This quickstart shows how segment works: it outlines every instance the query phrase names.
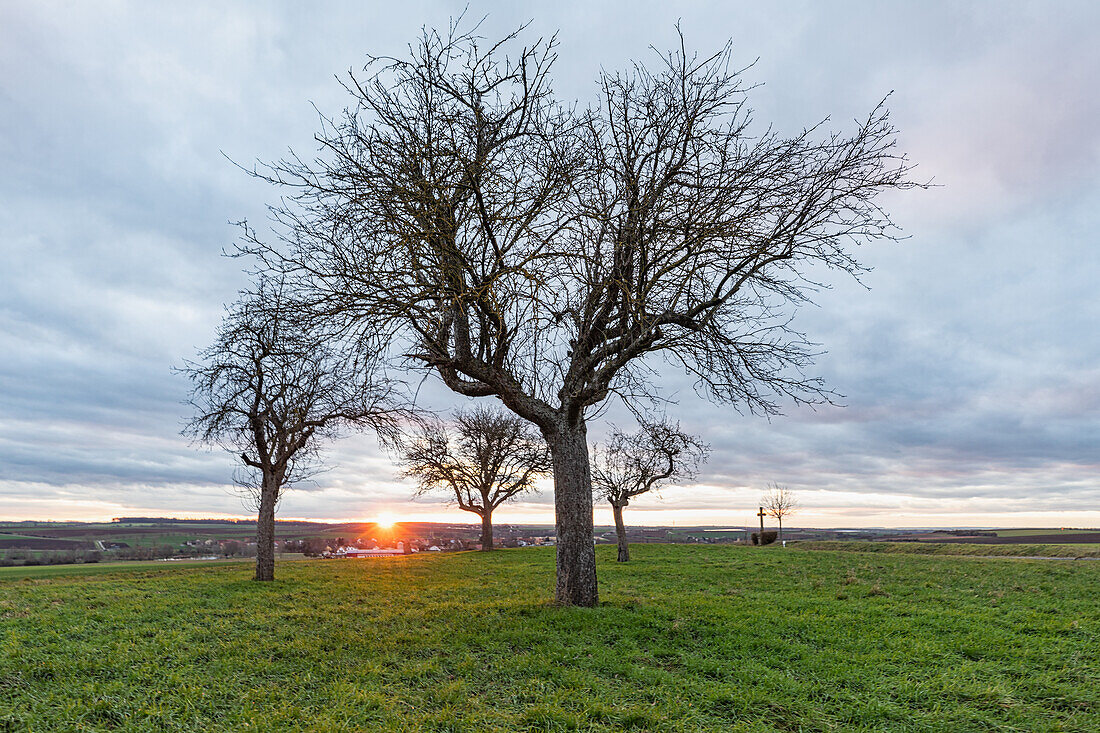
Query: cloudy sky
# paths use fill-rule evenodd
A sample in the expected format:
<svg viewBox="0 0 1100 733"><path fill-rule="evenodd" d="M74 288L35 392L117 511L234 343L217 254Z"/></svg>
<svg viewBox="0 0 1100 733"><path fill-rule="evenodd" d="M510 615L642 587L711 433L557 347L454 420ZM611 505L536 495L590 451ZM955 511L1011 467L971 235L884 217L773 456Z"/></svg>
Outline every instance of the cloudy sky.
<svg viewBox="0 0 1100 733"><path fill-rule="evenodd" d="M886 205L909 239L865 248L869 290L839 279L796 322L827 350L817 369L844 398L845 407L789 411L771 422L700 401L687 380L671 373L660 387L678 402L668 412L712 444L712 459L696 485L668 489L630 508L635 523L748 524L761 489L772 480L796 489L804 507L793 523L820 526L1100 526L1100 124L1100 45L1094 43L1100 8L1091 2L887 3L607 2L556 0L521 4L470 2L469 16L489 15L482 28L491 37L532 19L532 34L561 33L555 86L562 97L592 101L596 74L672 46L677 19L693 48L710 52L732 38L737 59L757 63L748 73L756 117L790 133L829 116L834 128L847 129L887 93L902 147L938 188L893 194ZM336 114L348 103L334 75L363 65L365 53L399 55L423 25L444 27L464 4L436 2L300 4L6 1L0 5L0 519L93 519L129 514L192 516L245 514L229 483L233 463L225 455L196 448L180 437L187 384L170 370L210 341L223 307L245 283L238 262L220 256L237 235L232 220L262 224L275 193L231 165L312 150L317 109ZM332 470L284 499L281 516L369 519L384 511L411 519L469 518L437 501L412 502L386 456L365 436L344 440L329 453ZM499 512L500 520L552 522L549 493Z"/></svg>

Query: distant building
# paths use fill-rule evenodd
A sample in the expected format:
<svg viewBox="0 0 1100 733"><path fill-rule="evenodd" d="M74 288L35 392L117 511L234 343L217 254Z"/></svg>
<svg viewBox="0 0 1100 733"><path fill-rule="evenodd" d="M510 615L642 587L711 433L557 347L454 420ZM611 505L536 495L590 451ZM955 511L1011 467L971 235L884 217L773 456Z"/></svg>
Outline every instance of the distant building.
<svg viewBox="0 0 1100 733"><path fill-rule="evenodd" d="M342 548L335 553L337 557L358 558L398 556L405 554L403 549L378 549Z"/></svg>

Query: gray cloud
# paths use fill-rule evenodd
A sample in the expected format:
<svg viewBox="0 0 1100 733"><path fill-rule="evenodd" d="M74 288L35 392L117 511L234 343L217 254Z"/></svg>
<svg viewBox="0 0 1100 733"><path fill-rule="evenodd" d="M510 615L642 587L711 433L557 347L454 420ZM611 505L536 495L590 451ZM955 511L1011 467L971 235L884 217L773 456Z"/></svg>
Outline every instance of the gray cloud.
<svg viewBox="0 0 1100 733"><path fill-rule="evenodd" d="M688 379L668 372L660 386L680 401L668 411L713 444L713 458L697 486L668 489L631 509L656 521L752 522L750 508L767 480L788 482L802 493L807 523L973 523L982 516L1023 523L1100 523L1100 361L1097 236L1100 213L1100 103L1092 88L1100 68L1100 53L1091 38L1100 13L1089 3L928 3L900 6L876 3L688 4L540 2L520 8L484 2L469 9L491 36L533 17L535 33L562 32L557 87L563 96L591 99L595 74L673 44L677 18L694 46L705 51L732 37L749 81L766 83L751 97L759 120L790 132L830 115L835 128L864 113L887 92L902 146L941 187L892 197L887 206L912 238L900 244L866 249L869 289L836 280L796 322L827 349L816 369L843 397L844 408L797 409L769 422L699 401ZM0 5L0 247L0 516L105 516L131 512L240 513L244 510L229 483L233 462L223 453L197 450L179 436L186 385L169 370L209 341L225 304L245 282L239 263L220 256L237 234L229 221L263 222L273 193L227 162L277 158L290 146L309 153L318 109L335 114L346 102L333 76L363 63L365 52L399 54L423 24L443 26L459 5L422 2L368 13L359 3L331 4L321 12L289 4L80 5L27 2ZM410 492L369 437L355 437L331 448L333 469L285 500L285 516L367 516L381 509L437 517L439 504L408 502ZM546 492L506 511L506 517L550 520L550 495ZM442 409L455 400L430 382L424 400ZM615 406L591 433L628 418Z"/></svg>

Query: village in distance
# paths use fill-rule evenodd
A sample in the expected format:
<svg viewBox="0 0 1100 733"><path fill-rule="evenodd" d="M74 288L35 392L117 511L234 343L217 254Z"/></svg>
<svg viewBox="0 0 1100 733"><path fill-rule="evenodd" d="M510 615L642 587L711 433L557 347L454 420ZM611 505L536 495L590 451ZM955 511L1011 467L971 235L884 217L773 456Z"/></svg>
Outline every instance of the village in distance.
<svg viewBox="0 0 1100 733"><path fill-rule="evenodd" d="M238 561L256 557L256 520L243 519L185 519L162 517L118 517L109 522L33 521L0 522L0 567L34 566L133 561ZM1036 545L1064 547L1069 556L1100 556L1100 529L1080 528L829 528L787 527L782 542L806 549L840 549L845 543L859 543L864 550L886 550L919 553L1013 555L1034 556ZM300 558L379 558L423 552L481 551L480 526L474 524L431 522L343 522L277 520L276 551L281 560ZM692 526L627 526L627 538L630 543L670 543L740 545L758 545L758 528L743 526ZM507 549L555 545L555 530L552 524L503 524L494 527L494 547ZM595 526L595 544L616 544L615 526ZM763 530L764 544L782 547L772 526ZM1066 556L1048 548L1050 556ZM898 548L896 543L910 543L908 548Z"/></svg>

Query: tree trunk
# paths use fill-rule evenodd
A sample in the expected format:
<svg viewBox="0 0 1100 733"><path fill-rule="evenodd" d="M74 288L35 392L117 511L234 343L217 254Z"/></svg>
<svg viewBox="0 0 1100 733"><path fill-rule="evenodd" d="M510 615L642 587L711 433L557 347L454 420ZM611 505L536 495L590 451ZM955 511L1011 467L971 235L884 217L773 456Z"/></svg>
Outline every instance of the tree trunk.
<svg viewBox="0 0 1100 733"><path fill-rule="evenodd" d="M599 603L593 535L593 508L591 479L585 423L581 421L576 425L561 425L557 431L547 437L552 454L554 477L554 491L556 522L556 553L557 575L555 600L559 605L595 606Z"/></svg>
<svg viewBox="0 0 1100 733"><path fill-rule="evenodd" d="M486 507L481 516L482 527L481 532L481 542L483 551L489 551L493 549L493 533L491 515L491 509Z"/></svg>
<svg viewBox="0 0 1100 733"><path fill-rule="evenodd" d="M782 523L782 516L777 517L778 525L778 537L777 539L780 545L782 545L783 538Z"/></svg>
<svg viewBox="0 0 1100 733"><path fill-rule="evenodd" d="M277 487L273 485L274 481L265 477L261 490L261 497L257 521L257 544L256 567L254 579L260 581L274 581L274 550L275 510L277 491Z"/></svg>
<svg viewBox="0 0 1100 733"><path fill-rule="evenodd" d="M612 504L618 544L618 549L617 562L625 562L629 561L629 551L625 527L622 515L623 505L617 504Z"/></svg>

